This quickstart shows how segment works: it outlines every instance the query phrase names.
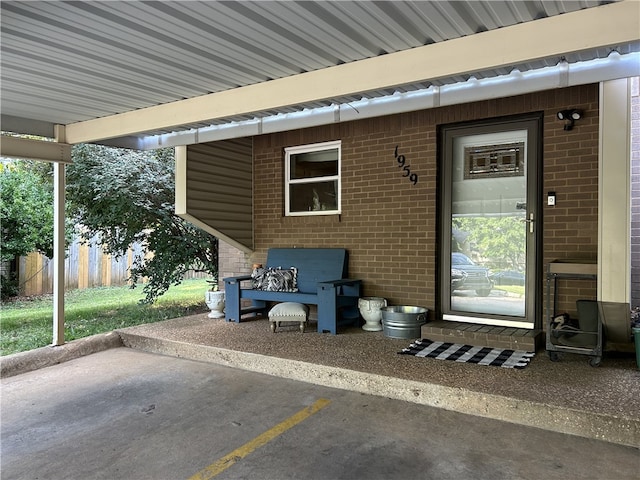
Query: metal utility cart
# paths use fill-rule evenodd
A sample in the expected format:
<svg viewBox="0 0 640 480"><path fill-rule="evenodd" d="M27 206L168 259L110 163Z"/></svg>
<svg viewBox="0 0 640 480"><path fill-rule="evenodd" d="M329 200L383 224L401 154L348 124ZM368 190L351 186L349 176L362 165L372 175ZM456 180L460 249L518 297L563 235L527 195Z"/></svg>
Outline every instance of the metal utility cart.
<svg viewBox="0 0 640 480"><path fill-rule="evenodd" d="M557 279L592 280L597 280L597 266L596 262L574 261L566 260L552 262L547 265L546 286L546 349L551 360L558 361L560 352L588 355L590 365L595 367L600 365L603 351L603 326L600 311L599 302L592 300L577 300L577 306L579 317L579 328L568 330L552 329L552 321L557 316L556 307L558 295ZM553 285L553 293L550 292Z"/></svg>

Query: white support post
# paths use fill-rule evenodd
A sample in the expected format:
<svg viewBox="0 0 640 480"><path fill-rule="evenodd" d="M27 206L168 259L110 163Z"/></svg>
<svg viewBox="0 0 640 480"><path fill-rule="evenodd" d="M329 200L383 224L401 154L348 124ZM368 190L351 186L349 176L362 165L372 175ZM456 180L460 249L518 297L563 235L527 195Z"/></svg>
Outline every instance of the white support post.
<svg viewBox="0 0 640 480"><path fill-rule="evenodd" d="M65 164L61 162L54 162L54 253L53 257L54 267L53 292L53 346L59 346L65 344L64 329L65 322L64 313L65 271L65 189L66 185L65 178ZM56 128L56 141L60 142L64 142L64 127L58 125Z"/></svg>
<svg viewBox="0 0 640 480"><path fill-rule="evenodd" d="M631 143L630 138L631 124L630 79L625 78L600 83L600 132L598 214L599 231L598 252L598 300L628 304L630 300L630 188L630 155Z"/></svg>

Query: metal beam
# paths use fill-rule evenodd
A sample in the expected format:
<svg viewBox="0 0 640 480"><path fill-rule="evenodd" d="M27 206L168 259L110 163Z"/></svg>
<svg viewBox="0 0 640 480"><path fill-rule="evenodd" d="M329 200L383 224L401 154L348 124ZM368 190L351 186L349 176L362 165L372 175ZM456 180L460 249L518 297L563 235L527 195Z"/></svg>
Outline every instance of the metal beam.
<svg viewBox="0 0 640 480"><path fill-rule="evenodd" d="M65 304L64 300L65 286L65 191L66 184L65 173L65 164L61 162L54 162L54 249L53 256L54 268L53 291L53 335L52 346L64 345L65 341L64 329L65 321ZM55 137L57 141L64 142L65 138L65 126L55 125Z"/></svg>
<svg viewBox="0 0 640 480"><path fill-rule="evenodd" d="M560 58L568 53L615 45L640 40L640 5L637 1L627 0L621 2L590 8L403 51L257 84L68 125L67 130L67 142L72 143L91 142L157 130L177 128L183 125L207 122L218 119L344 96L485 70L507 67L549 57Z"/></svg>
<svg viewBox="0 0 640 480"><path fill-rule="evenodd" d="M563 61L557 65L524 72L512 72L507 75L477 79L386 96L354 101L344 104L306 109L305 111L271 115L252 120L227 123L165 134L144 137L138 145L142 150L197 144L285 131L364 119L453 105L457 105L566 87L640 76L640 52L619 55L614 52L604 59L597 59L569 64Z"/></svg>
<svg viewBox="0 0 640 480"><path fill-rule="evenodd" d="M0 129L4 132L9 132L23 134L33 135L42 137L53 138L55 134L54 131L54 124L50 122L1 114L0 117Z"/></svg>
<svg viewBox="0 0 640 480"><path fill-rule="evenodd" d="M52 346L64 345L65 341L64 331L65 319L64 297L65 287L65 267L64 263L65 255L65 184L65 163L56 162L54 165L54 256L53 260L54 264L53 295L53 333Z"/></svg>
<svg viewBox="0 0 640 480"><path fill-rule="evenodd" d="M71 152L71 145L66 143L62 143L28 139L8 136L2 136L0 140L0 154L2 157L37 160L51 162L68 163L72 163Z"/></svg>

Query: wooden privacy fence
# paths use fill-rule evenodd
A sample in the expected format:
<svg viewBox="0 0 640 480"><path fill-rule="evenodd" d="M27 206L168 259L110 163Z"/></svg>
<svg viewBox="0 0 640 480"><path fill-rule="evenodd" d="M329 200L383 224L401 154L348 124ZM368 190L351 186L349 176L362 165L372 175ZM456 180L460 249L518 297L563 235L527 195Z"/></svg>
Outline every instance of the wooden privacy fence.
<svg viewBox="0 0 640 480"><path fill-rule="evenodd" d="M143 251L141 245L135 244L130 247L126 254L118 257L106 254L100 246L93 243L84 244L77 238L68 248L65 263L65 289L81 289L104 286L118 286L127 284L129 273L128 271L136 255L140 255ZM53 262L45 256L37 253L31 253L25 257L19 257L18 276L21 294L26 296L53 293ZM190 278L206 278L206 274L191 272L185 277Z"/></svg>

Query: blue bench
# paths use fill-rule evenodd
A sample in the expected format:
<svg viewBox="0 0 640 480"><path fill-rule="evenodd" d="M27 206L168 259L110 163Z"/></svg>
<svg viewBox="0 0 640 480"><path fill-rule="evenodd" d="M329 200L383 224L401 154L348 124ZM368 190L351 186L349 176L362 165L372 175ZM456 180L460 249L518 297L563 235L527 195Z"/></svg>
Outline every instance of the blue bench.
<svg viewBox="0 0 640 480"><path fill-rule="evenodd" d="M273 248L268 251L265 268L297 268L297 292L253 290L250 275L224 278L225 292L225 321L240 322L242 314L255 313L266 314L269 307L268 302L293 302L317 305L317 331L321 333L328 332L335 335L339 321L359 323L358 300L361 294L361 280L348 279L348 253L346 249L334 248ZM242 308L242 299L252 299L252 306Z"/></svg>

